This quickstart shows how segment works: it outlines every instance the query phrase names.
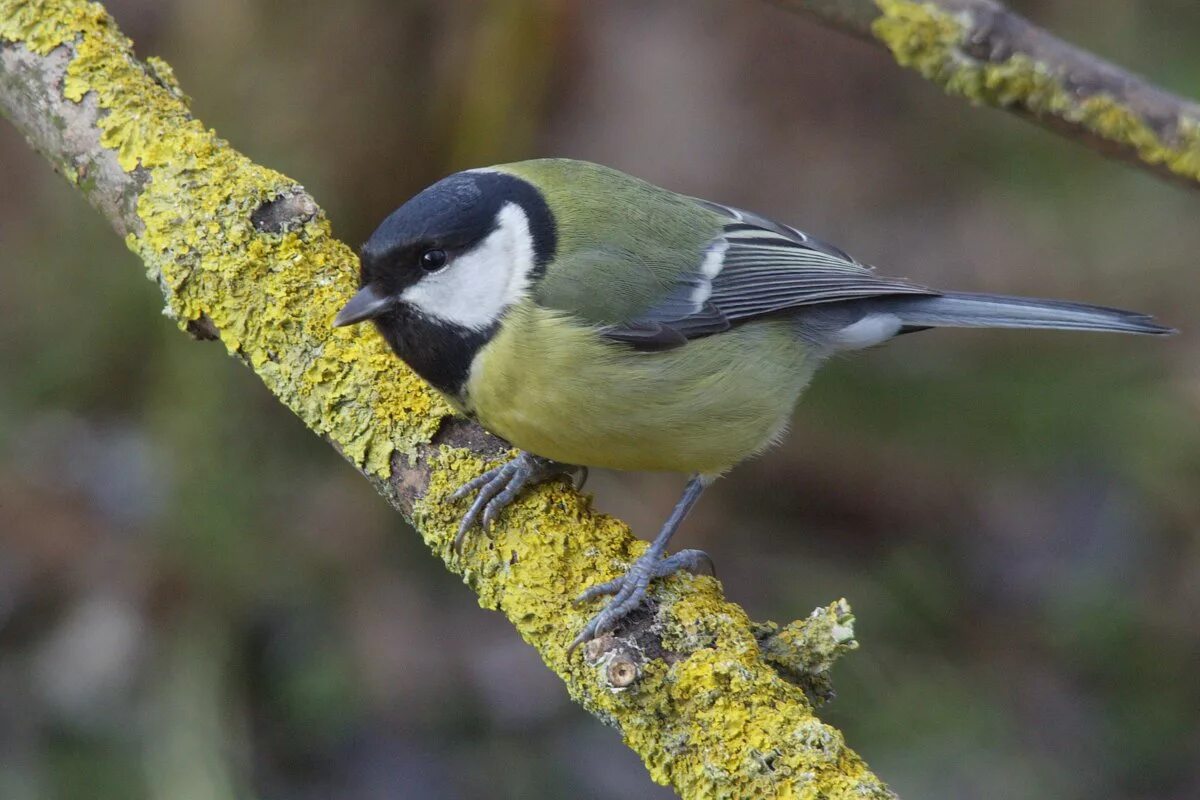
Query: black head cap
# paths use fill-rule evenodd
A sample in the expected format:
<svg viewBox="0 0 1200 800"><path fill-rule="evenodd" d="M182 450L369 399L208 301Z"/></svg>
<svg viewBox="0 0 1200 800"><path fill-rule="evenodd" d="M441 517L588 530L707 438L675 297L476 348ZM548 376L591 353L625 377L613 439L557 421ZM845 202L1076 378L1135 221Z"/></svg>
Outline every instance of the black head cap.
<svg viewBox="0 0 1200 800"><path fill-rule="evenodd" d="M533 278L540 276L556 251L556 237L554 219L541 194L532 184L509 174L487 170L473 170L453 174L428 187L408 201L385 219L361 248L361 284L373 283L384 293L393 294L419 280L423 273L419 260L422 253L432 249L443 250L452 255L469 249L483 240L495 229L499 210L509 203L518 204L528 218L537 268Z"/></svg>
<svg viewBox="0 0 1200 800"><path fill-rule="evenodd" d="M338 315L337 326L371 319L395 352L427 381L447 394L460 395L475 355L495 332L496 326L484 329L456 326L400 301L401 294L430 274L430 266L454 270L456 258L469 252L497 229L502 208L513 203L521 209L528 224L534 262L527 278L536 282L554 256L557 242L554 219L541 193L531 184L514 176L490 170L459 172L431 185L388 216L361 248L361 290Z"/></svg>

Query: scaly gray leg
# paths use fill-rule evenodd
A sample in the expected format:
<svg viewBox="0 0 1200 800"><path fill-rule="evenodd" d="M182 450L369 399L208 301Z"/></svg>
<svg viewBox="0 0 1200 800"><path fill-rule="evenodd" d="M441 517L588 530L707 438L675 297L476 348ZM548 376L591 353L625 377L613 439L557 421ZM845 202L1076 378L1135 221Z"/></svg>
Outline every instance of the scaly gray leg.
<svg viewBox="0 0 1200 800"><path fill-rule="evenodd" d="M602 595L614 595L611 601L584 628L568 647L568 654L581 644L608 630L642 603L645 598L649 583L653 578L669 576L680 570L686 570L698 574L703 568L712 573L712 562L708 555L698 550L684 550L668 557L664 556L668 542L708 483L698 475L690 479L680 499L663 527L644 554L621 577L589 588L575 602L582 603Z"/></svg>
<svg viewBox="0 0 1200 800"><path fill-rule="evenodd" d="M478 476L457 489L450 497L450 501L458 501L478 490L476 498L462 519L453 543L454 551L460 551L467 532L478 520L485 532L505 507L510 504L525 487L539 483L561 474L579 474L582 469L547 459L522 451L519 455L509 461ZM582 474L585 481L587 473L584 467ZM583 486L581 481L576 488Z"/></svg>

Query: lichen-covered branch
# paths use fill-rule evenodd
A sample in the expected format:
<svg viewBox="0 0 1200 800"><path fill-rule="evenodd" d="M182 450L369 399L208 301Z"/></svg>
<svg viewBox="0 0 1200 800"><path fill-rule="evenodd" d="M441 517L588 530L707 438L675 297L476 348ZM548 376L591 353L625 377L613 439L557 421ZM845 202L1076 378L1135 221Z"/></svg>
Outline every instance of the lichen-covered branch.
<svg viewBox="0 0 1200 800"><path fill-rule="evenodd" d="M993 0L774 0L778 5L807 14L827 24L885 46L900 65L914 69L946 91L975 103L1010 110L1113 158L1125 161L1177 182L1200 189L1200 104L1174 95L1121 68L1057 38Z"/></svg>
<svg viewBox="0 0 1200 800"><path fill-rule="evenodd" d="M670 783L685 797L794 797L855 798L892 796L833 728L817 720L804 692L823 693L830 660L852 645L849 610L840 602L782 630L752 624L740 607L724 601L713 578L675 577L655 590L656 604L571 659L565 648L595 609L572 607L571 599L588 585L617 575L645 547L618 521L596 513L565 483L540 488L508 511L492 537L478 536L459 556L450 545L461 509L447 502L450 490L504 452L506 445L451 413L369 330L331 328L332 316L356 287L355 253L332 236L328 222L314 200L295 182L247 159L192 116L167 64L134 59L130 44L100 5L76 0L0 0L0 109L68 180L80 188L120 234L164 292L167 316L198 338L219 338L230 354L248 364L276 396L344 455L410 520L433 551L477 592L481 606L502 611L586 709L619 729L658 782Z"/></svg>

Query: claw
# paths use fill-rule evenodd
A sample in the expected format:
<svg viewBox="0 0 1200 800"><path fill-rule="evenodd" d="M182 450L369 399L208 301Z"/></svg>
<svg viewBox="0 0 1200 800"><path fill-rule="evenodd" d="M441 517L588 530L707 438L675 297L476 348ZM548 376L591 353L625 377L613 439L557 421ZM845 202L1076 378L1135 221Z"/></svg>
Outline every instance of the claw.
<svg viewBox="0 0 1200 800"><path fill-rule="evenodd" d="M461 521L452 544L454 551L460 553L467 533L478 521L485 532L493 525L502 511L513 501L526 486L539 482L568 470L566 466L523 451L515 458L476 477L459 487L449 498L452 502L459 501L477 491L476 497Z"/></svg>
<svg viewBox="0 0 1200 800"><path fill-rule="evenodd" d="M715 564L710 556L704 551L697 549L686 549L676 552L670 559L678 564L677 570L683 570L695 575L707 574L712 577L717 577Z"/></svg>
<svg viewBox="0 0 1200 800"><path fill-rule="evenodd" d="M456 552L461 552L461 545L468 531L483 514L483 529L487 531L489 518L487 510L496 495L500 494L509 481L508 468L512 461L493 471L497 473L478 487L478 494L462 520L456 534L453 545Z"/></svg>
<svg viewBox="0 0 1200 800"><path fill-rule="evenodd" d="M587 466L581 466L573 472L572 481L574 489L578 492L583 490L589 477L589 470Z"/></svg>
<svg viewBox="0 0 1200 800"><path fill-rule="evenodd" d="M577 606L583 605L591 600L604 595L615 594L619 591L622 585L623 578L619 578L592 586L587 589L579 595L573 600L573 604Z"/></svg>
<svg viewBox="0 0 1200 800"><path fill-rule="evenodd" d="M689 548L666 558L659 558L656 553L648 552L635 561L625 574L615 579L590 587L580 594L574 602L578 605L604 595L613 595L612 599L598 614L593 617L568 646L567 651L568 656L581 644L609 631L620 621L641 605L646 598L650 581L654 578L666 577L680 571L687 571L693 574L700 574L699 569L706 567L711 574L716 574L711 558L702 551Z"/></svg>
<svg viewBox="0 0 1200 800"><path fill-rule="evenodd" d="M468 495L493 479L501 471L502 467L498 467L489 470L465 483L452 493L449 499L454 503L463 499Z"/></svg>

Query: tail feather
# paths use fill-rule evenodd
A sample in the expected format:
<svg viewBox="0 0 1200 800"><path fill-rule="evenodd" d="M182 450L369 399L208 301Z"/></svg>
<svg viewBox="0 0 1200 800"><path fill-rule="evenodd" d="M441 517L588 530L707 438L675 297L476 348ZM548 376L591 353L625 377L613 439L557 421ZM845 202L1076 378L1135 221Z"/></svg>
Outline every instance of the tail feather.
<svg viewBox="0 0 1200 800"><path fill-rule="evenodd" d="M977 293L948 293L937 296L902 296L877 299L874 311L895 315L903 328L952 327L1023 328L1116 332L1155 335L1174 334L1176 330L1156 323L1150 315L1124 310L1074 302Z"/></svg>

